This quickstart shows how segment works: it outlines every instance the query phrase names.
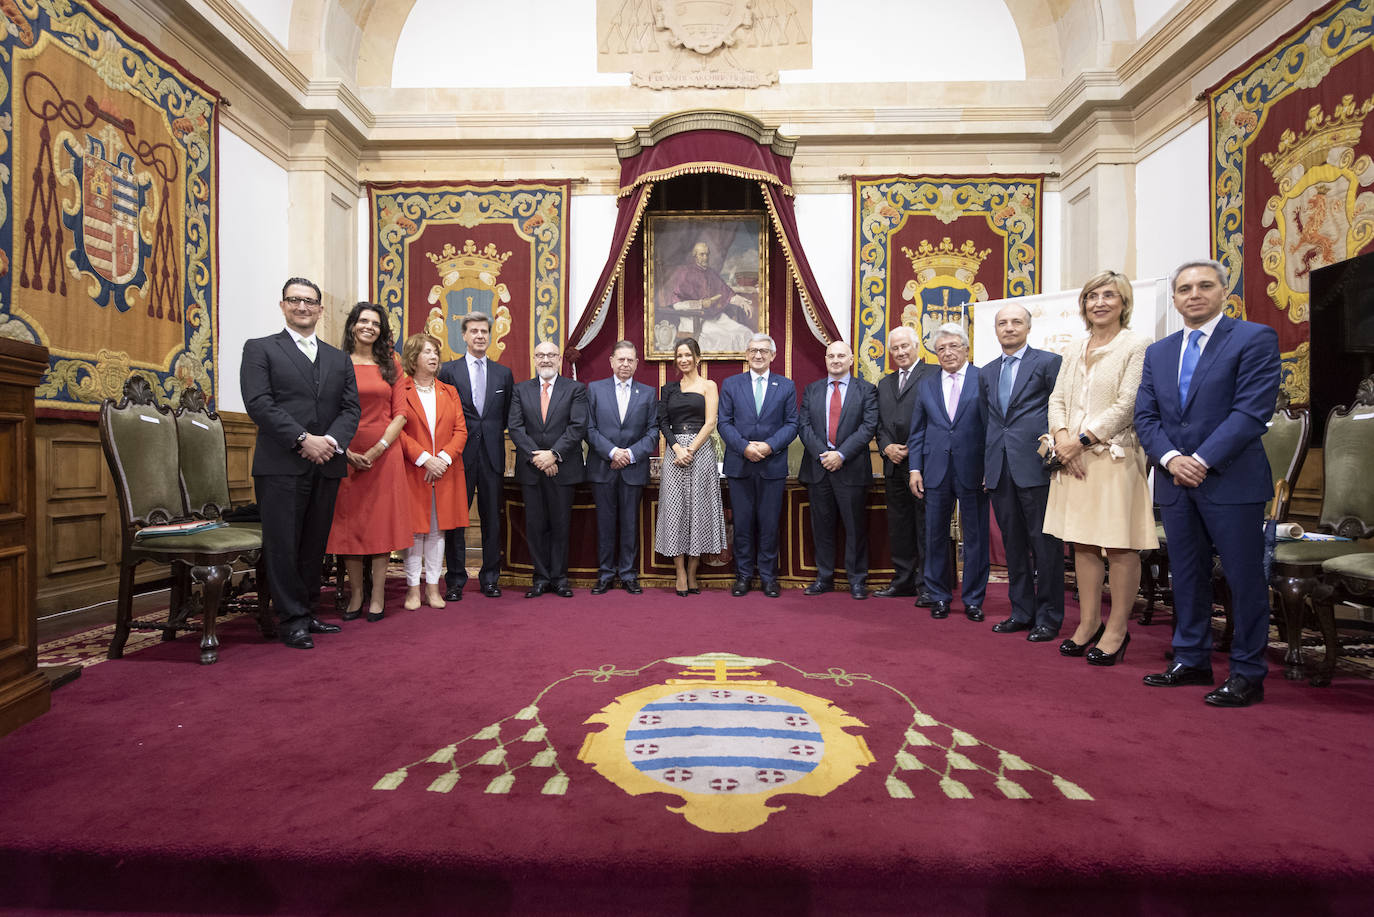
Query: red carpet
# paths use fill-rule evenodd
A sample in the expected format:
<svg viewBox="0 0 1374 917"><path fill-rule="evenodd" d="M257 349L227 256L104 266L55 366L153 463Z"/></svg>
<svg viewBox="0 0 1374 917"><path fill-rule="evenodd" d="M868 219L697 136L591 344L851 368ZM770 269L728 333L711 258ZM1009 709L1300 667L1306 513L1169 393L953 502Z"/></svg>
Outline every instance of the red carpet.
<svg viewBox="0 0 1374 917"><path fill-rule="evenodd" d="M826 596L734 599L719 590L683 599L666 590L600 597L468 599L445 610L393 611L380 623L352 622L305 653L262 642L247 618L224 627L220 663L199 667L192 636L93 667L53 696L53 711L0 741L0 908L179 913L346 914L460 913L1047 914L1091 906L1129 914L1364 914L1374 886L1374 831L1361 776L1374 756L1374 682L1341 678L1325 691L1271 676L1263 705L1233 712L1205 707L1201 689L1145 689L1139 677L1161 667L1168 627L1137 627L1124 665L1102 670L988 628L1005 613L1005 587L991 587L986 624L933 619L904 601ZM602 746L620 756L600 771L578 758L589 735L625 727L631 700L593 724L586 721L627 694L678 710L687 694L753 715L748 703L802 705L787 727L712 726L741 757L710 761L666 725ZM627 765L639 743L671 748L682 769L728 782L740 761L775 761L758 769L783 786L764 822L751 830L704 830L686 819L664 773ZM686 657L716 651L756 658L746 685L668 684L687 675ZM654 775L653 792L632 796L602 775L618 766L624 782ZM706 800L728 821L738 801L725 790ZM822 760L812 771L785 762L810 747Z"/></svg>

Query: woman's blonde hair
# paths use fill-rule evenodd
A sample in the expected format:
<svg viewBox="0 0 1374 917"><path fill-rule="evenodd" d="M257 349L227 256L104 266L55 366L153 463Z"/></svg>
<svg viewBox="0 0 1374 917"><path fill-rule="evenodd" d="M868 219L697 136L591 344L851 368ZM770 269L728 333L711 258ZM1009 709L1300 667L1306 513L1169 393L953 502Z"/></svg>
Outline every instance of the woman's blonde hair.
<svg viewBox="0 0 1374 917"><path fill-rule="evenodd" d="M435 336L425 333L418 333L410 336L403 345L401 362L404 372L408 375L413 376L416 370L419 357L426 343L432 344L437 352L442 355L442 344Z"/></svg>
<svg viewBox="0 0 1374 917"><path fill-rule="evenodd" d="M1094 275L1085 283L1078 297L1080 315L1089 331L1092 326L1087 317L1086 298L1091 291L1108 284L1112 284L1120 295L1123 305L1119 324L1124 328L1129 326L1133 310L1133 298L1129 279L1124 275L1111 270L1104 270Z"/></svg>

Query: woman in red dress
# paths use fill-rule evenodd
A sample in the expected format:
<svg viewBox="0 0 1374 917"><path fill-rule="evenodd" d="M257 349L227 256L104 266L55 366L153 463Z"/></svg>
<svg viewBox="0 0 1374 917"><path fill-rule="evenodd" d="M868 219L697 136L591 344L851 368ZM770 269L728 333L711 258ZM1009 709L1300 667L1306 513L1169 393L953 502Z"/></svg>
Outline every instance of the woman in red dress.
<svg viewBox="0 0 1374 917"><path fill-rule="evenodd" d="M402 413L403 401L397 385L401 377L395 356L390 326L380 306L362 301L354 306L345 322L342 348L352 359L361 406L361 417L357 431L346 452L349 470L339 489L326 551L344 557L350 591L348 605L342 617L346 622L362 615L364 558L370 559L372 587L367 619L371 623L384 618L384 584L390 552L407 548L411 539L403 460L399 451L391 449L406 422Z"/></svg>
<svg viewBox="0 0 1374 917"><path fill-rule="evenodd" d="M408 376L398 384L406 424L401 434L414 540L406 559L407 592L404 607L414 610L421 605L419 586L423 561L427 603L434 608L446 607L438 585L443 566L445 531L467 527L468 513L462 454L468 435L457 389L435 378L440 366L440 342L429 334L416 334L407 339L402 351L402 365Z"/></svg>

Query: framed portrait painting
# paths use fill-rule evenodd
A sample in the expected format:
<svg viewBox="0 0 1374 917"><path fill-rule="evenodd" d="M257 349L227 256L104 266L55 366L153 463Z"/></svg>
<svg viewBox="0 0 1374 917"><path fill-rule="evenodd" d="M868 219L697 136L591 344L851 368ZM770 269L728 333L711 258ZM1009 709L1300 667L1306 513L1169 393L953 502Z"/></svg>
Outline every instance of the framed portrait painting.
<svg viewBox="0 0 1374 917"><path fill-rule="evenodd" d="M757 332L767 332L768 246L768 216L762 212L728 212L656 213L647 215L645 229L645 359L672 359L678 342L689 337L697 338L704 359L745 359L749 339Z"/></svg>

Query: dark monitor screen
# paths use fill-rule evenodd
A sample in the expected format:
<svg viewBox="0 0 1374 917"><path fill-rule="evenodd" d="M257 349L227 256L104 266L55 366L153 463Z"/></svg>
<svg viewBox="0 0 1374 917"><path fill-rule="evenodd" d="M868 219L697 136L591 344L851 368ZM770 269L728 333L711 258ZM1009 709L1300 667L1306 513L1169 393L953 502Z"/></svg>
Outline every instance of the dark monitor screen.
<svg viewBox="0 0 1374 917"><path fill-rule="evenodd" d="M1314 444L1321 441L1327 414L1336 406L1352 404L1359 381L1374 371L1374 251L1313 271L1310 275L1310 385Z"/></svg>

